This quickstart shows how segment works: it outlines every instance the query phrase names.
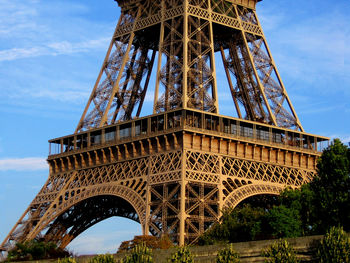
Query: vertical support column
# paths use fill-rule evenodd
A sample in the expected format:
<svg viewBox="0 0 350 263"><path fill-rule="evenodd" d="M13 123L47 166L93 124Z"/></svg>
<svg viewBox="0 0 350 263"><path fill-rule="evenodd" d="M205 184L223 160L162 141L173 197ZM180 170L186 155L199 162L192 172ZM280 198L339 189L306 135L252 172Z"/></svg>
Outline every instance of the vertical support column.
<svg viewBox="0 0 350 263"><path fill-rule="evenodd" d="M188 34L188 1L186 0L183 3L184 12L183 16L183 67L182 72L183 76L182 83L183 90L181 91L183 92L182 97L182 108L187 108L188 96L188 85L187 87L188 79L188 41L189 43Z"/></svg>
<svg viewBox="0 0 350 263"><path fill-rule="evenodd" d="M224 51L223 46L220 46L220 50L223 62L226 75L230 89L231 93L231 95L233 99L236 109L238 116L238 117L242 119L242 115L239 106L236 96L234 88L228 66L228 63L226 59Z"/></svg>
<svg viewBox="0 0 350 263"><path fill-rule="evenodd" d="M139 6L135 20L133 24L133 29L129 39L127 49L125 52L121 66L121 70L119 72L116 80L113 86L112 92L105 110L103 115L99 124L99 127L103 127L108 121L108 116L110 108L115 96L119 89L119 83L123 75L125 66L129 59L129 55L133 42L135 35L135 29L136 25L141 13L141 8L143 8Z"/></svg>
<svg viewBox="0 0 350 263"><path fill-rule="evenodd" d="M181 187L180 206L180 210L179 219L180 223L179 230L180 228L179 235L179 245L182 246L185 244L185 228L186 212L185 210L186 200L186 154L187 154L185 150L184 149L182 153L181 164L181 179L180 183Z"/></svg>
<svg viewBox="0 0 350 263"><path fill-rule="evenodd" d="M283 91L283 94L285 97L292 113L300 130L300 131L304 132L304 130L297 115L293 106L287 94L286 90L279 73L276 66L275 62L272 56L271 52L264 35L263 36L263 41L266 48L267 53L273 65L274 70L279 83ZM257 15L255 11L253 11L259 27L262 32L262 28L259 20Z"/></svg>
<svg viewBox="0 0 350 263"><path fill-rule="evenodd" d="M157 68L156 83L154 95L154 99L153 114L156 114L157 109L157 105L159 94L160 73L161 69L162 59L162 52L164 37L164 30L165 10L165 0L162 0L161 5L161 18L160 35L159 39L158 56Z"/></svg>
<svg viewBox="0 0 350 263"><path fill-rule="evenodd" d="M216 73L215 60L214 45L214 41L213 37L214 35L213 30L212 21L210 18L209 30L210 28L210 47L211 45L210 65L212 70L213 82L212 92L212 96L215 102L215 113L219 114L218 95L217 90ZM208 2L210 17L212 17L211 0L207 0Z"/></svg>
<svg viewBox="0 0 350 263"><path fill-rule="evenodd" d="M74 144L73 149L76 150L77 150L77 137L75 134L73 141L74 139L73 144Z"/></svg>
<svg viewBox="0 0 350 263"><path fill-rule="evenodd" d="M92 133L88 132L87 139L88 140L87 145L89 148L91 145L91 134Z"/></svg>
<svg viewBox="0 0 350 263"><path fill-rule="evenodd" d="M63 139L60 139L60 153L63 153L64 151L63 143Z"/></svg>
<svg viewBox="0 0 350 263"><path fill-rule="evenodd" d="M254 60L251 53L247 40L245 31L242 25L242 22L236 5L234 6L236 14L240 23L241 32L244 44L244 48L245 48L249 57L249 62L251 63L254 74L255 77L261 94L265 105L268 111L270 119L276 127L277 125L277 124L275 116L273 113L269 104L266 97L264 87L262 84L257 71Z"/></svg>
<svg viewBox="0 0 350 263"><path fill-rule="evenodd" d="M102 129L101 134L101 144L104 144L105 142L105 129Z"/></svg>
<svg viewBox="0 0 350 263"><path fill-rule="evenodd" d="M223 156L219 155L219 181L220 179L218 186L218 217L220 218L222 215L222 211L224 203L223 196L223 181L224 177L222 171L222 157Z"/></svg>
<svg viewBox="0 0 350 263"><path fill-rule="evenodd" d="M150 204L151 198L150 187L150 179L151 173L150 175L151 167L151 158L153 157L148 157L148 161L147 176L146 182L147 180L146 191L146 210L145 223L142 230L143 230L143 235L148 235L149 233L150 212Z"/></svg>
<svg viewBox="0 0 350 263"><path fill-rule="evenodd" d="M99 74L94 86L87 104L85 108L75 132L76 134L82 127L83 129L83 122L89 108L93 99L99 83L103 74L103 72L106 66L112 50L114 42L115 42L115 36L119 28L123 18L123 15L121 15L119 19L118 23L113 34L112 40L111 41L106 55L102 66L100 70Z"/></svg>

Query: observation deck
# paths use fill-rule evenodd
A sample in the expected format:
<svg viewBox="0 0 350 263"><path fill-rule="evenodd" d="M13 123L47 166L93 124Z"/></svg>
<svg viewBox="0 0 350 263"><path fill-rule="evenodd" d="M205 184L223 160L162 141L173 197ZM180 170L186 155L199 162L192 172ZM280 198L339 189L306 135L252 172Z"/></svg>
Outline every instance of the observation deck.
<svg viewBox="0 0 350 263"><path fill-rule="evenodd" d="M316 161L322 150L328 146L329 138L255 122L190 109L181 109L144 117L78 133L50 140L50 145L48 161L53 172L60 172L66 170L83 168L87 166L96 166L103 163L117 161L121 159L135 158L156 152L187 147L212 152L231 155L235 155L240 158L248 158L257 159L256 152L260 152L261 161L270 162L272 157L274 162L280 158L283 165L300 166L314 170L316 166ZM303 156L312 156L312 165L306 164L310 161L302 161ZM243 146L241 154L236 150L232 153L233 148L238 149L237 144ZM295 153L299 156L295 162ZM140 144L135 147L135 142ZM284 154L279 154L282 150Z"/></svg>

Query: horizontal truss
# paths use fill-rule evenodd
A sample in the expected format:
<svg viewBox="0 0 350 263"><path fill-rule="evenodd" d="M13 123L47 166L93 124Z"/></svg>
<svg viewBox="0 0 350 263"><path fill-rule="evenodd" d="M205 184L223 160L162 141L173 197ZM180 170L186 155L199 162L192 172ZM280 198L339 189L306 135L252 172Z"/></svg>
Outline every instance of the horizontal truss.
<svg viewBox="0 0 350 263"><path fill-rule="evenodd" d="M192 243L213 223L219 221L223 207L233 207L246 198L259 194L277 194L287 186L298 187L310 181L315 175L315 161L317 156L304 157L299 153L284 155L277 150L269 152L262 147L255 148L238 142L234 144L228 140L212 139L194 134L181 134L169 135L166 140L160 140L156 137L151 139L150 145L158 141L159 146L144 149L144 151L132 155L121 152L119 158L115 159L114 155L106 156L98 161L88 161L80 169L65 165L60 168L54 167L58 164L53 158L50 162L51 172L49 179L1 246L2 250L7 250L16 242L38 238L54 241L63 248L78 235L92 225L112 216L121 216L140 222L144 234L149 232L159 236L166 233L175 241L181 243ZM99 217L90 212L99 210ZM130 149L126 146L118 149ZM199 143L192 143L199 139ZM293 158L289 162L286 158Z"/></svg>

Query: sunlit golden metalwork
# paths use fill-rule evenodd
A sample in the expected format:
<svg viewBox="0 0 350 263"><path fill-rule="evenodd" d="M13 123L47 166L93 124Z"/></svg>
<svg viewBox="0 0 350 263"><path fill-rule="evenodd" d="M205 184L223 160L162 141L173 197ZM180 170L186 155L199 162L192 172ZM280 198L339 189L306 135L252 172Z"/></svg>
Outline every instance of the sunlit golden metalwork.
<svg viewBox="0 0 350 263"><path fill-rule="evenodd" d="M50 154L48 158L50 173L48 180L1 245L2 251L7 251L16 242L38 238L55 242L64 248L77 236L92 225L112 216L121 216L140 222L144 234L161 235L165 232L180 245L193 243L211 224L218 221L224 207L233 207L246 198L261 194L278 194L287 186L294 188L310 181L315 176L317 159L320 155L321 146L328 138L305 133L289 99L272 58L255 11L257 0L118 0L122 12L102 67L90 97L74 134L50 141ZM232 109L237 117L219 116L215 60L215 53L220 55L227 79L227 89L232 96ZM149 116L139 117L154 68L155 88L153 114Z"/></svg>

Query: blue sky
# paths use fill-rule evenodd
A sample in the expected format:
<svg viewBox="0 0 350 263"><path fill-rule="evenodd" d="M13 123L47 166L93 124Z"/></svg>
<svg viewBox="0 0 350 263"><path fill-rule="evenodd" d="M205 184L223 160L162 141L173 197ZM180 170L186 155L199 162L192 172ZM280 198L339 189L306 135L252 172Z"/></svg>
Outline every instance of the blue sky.
<svg viewBox="0 0 350 263"><path fill-rule="evenodd" d="M0 207L2 214L0 221L0 243L2 241L47 179L48 169L45 160L48 153L48 140L57 137L73 133L89 96L101 65L120 12L113 0L25 0L0 0L0 117L1 121L0 138ZM345 142L350 141L350 0L303 0L286 1L264 0L258 4L258 14L271 50L284 83L305 131L325 136L341 138ZM126 219L113 218L102 222L88 230L69 245L77 254L114 252L121 241L131 239L133 235L142 233L139 225ZM226 99L228 91L227 85L221 82L219 93L220 112L230 116L234 110L230 101ZM146 102L144 114L149 112L152 95L152 88ZM223 80L224 72L218 72L218 83Z"/></svg>

